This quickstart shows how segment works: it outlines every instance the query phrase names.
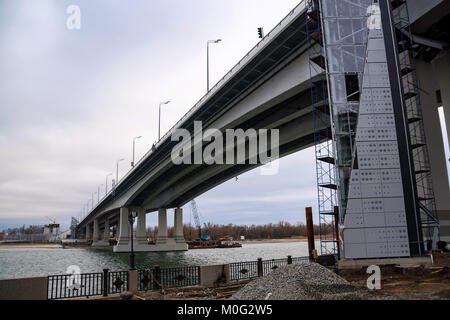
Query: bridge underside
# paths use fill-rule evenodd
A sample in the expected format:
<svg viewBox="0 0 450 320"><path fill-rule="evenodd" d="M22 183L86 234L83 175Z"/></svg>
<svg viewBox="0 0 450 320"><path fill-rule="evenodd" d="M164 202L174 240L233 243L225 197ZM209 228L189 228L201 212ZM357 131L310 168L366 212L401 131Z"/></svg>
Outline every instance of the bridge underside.
<svg viewBox="0 0 450 320"><path fill-rule="evenodd" d="M214 128L223 132L228 129L280 129L280 158L313 146L317 140L317 131L326 132L326 140L336 134L330 127L315 125L314 115L318 108L312 106L311 83L325 74L326 59L316 61L317 71L309 71L310 57L308 53L307 22L309 17L303 8L296 8L252 54L247 55L236 70L227 76L184 117L176 127L194 132L194 121L202 121L204 130ZM148 251L145 235L145 214L158 211L159 227L156 241L159 247L153 247L152 251L185 250L182 228L182 206L211 189L246 172L256 169L261 165L175 165L171 159L171 152L177 143L170 140L170 132L155 147L91 213L78 227L90 238L94 238L98 244L103 244L110 234L110 226L118 226L113 229L120 239L117 251L127 251L129 247L128 216L130 210L138 212L137 247ZM436 191L437 208L440 216L449 211L448 185L445 172L442 143L435 139L434 132L439 120L433 112L437 109L431 93L432 98L425 96L423 121L427 135L434 137L429 145L432 165L430 174L438 181ZM349 172L365 174L368 170L357 166L383 155L378 154L364 155L363 145L373 142L369 130L376 129L376 125L368 126L372 118L381 116L372 112L361 112L357 116L366 121L349 122L349 141L356 148L350 148L349 158L358 160L341 166ZM431 72L434 63L443 71L439 73L443 104L447 108L449 87L448 83L448 57L435 48L430 50L421 45L417 70L419 78L426 77L423 91L432 92L436 90L428 79L435 76ZM373 89L388 89L393 87L388 75L393 73L390 60L370 60L371 75L363 67L360 71L358 98ZM346 236L360 246L360 233L354 237L349 233L361 231L360 220L366 218L361 209L349 207ZM389 129L393 136L403 131L397 120L401 110L381 112L386 122L381 125ZM175 221L175 236L170 240L167 235L167 212L168 208L176 208ZM334 111L335 130L339 130L339 109L320 101L324 106L321 116L329 118L330 111ZM358 202L362 199L351 182L348 190L341 186L336 186L347 193L344 200L350 202ZM371 216L377 221L370 228L384 237L386 227L375 212ZM383 37L379 34L373 34L370 40L377 45L376 51L388 50L383 46ZM365 255L370 244L364 244L364 250L348 250L348 257L359 257L361 251ZM390 165L388 169L397 174L405 165L405 161L394 161L395 168ZM415 213L408 209L400 213L402 232L407 227L402 215L410 216ZM331 102L337 105L359 105L360 101L335 101ZM399 138L383 136L379 143L394 142ZM402 197L393 194L409 183L401 186L397 181L394 192L390 197ZM245 146L247 160L251 157L249 145L247 141ZM401 248L400 256L408 255L409 251L404 250L402 239ZM369 106L375 102L362 100L361 106ZM403 102L412 98L399 92ZM403 143L408 148L412 147L405 136ZM323 45L318 36L314 47ZM386 168L373 168L385 174ZM370 195L363 197L375 199L380 196ZM350 174L346 180L357 181ZM397 117L396 124L391 121L391 116ZM436 62L430 62L430 55L435 58ZM360 21L367 17L363 11ZM371 255L384 256L377 251ZM405 182L406 173L402 172L402 178ZM341 206L341 212L345 212L346 206ZM382 102L386 104L385 97L381 97ZM367 79L374 81L367 85ZM416 121L414 117L406 120ZM401 104L392 102L396 107ZM345 77L349 74L341 71ZM392 100L393 93L387 100ZM381 79L383 83L375 84ZM413 227L409 220L407 225ZM424 35L432 36L424 31ZM420 24L420 18L415 23ZM367 133L368 138L361 133Z"/></svg>
<svg viewBox="0 0 450 320"><path fill-rule="evenodd" d="M259 168L261 164L248 164L238 165L169 165L166 170L160 170L152 179L148 180L143 190L124 205L129 208L143 208L148 213L158 211L159 208L177 208L182 206L211 189L244 173ZM314 131L310 91L306 90L270 108L239 125L239 129L280 129L280 147L279 154L281 158L310 147L314 145ZM109 211L109 218L113 224L117 223L120 207ZM249 145L248 140L245 146L247 161L249 157Z"/></svg>

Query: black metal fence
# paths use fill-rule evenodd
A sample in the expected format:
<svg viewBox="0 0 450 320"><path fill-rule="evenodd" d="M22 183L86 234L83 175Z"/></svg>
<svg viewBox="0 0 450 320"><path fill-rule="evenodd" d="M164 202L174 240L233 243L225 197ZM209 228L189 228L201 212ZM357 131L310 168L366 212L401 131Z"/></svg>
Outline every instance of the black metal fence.
<svg viewBox="0 0 450 320"><path fill-rule="evenodd" d="M293 259L292 257L293 264L302 264L310 262L310 258L308 257L294 257Z"/></svg>
<svg viewBox="0 0 450 320"><path fill-rule="evenodd" d="M138 290L141 291L150 291L154 290L154 281L153 270L151 269L144 269L142 270L138 270Z"/></svg>
<svg viewBox="0 0 450 320"><path fill-rule="evenodd" d="M48 276L47 289L47 299L52 300L74 298L82 297L101 296L99 295L107 296L108 294L119 293L127 290L128 286L128 271L110 272L107 268L101 273L74 274L60 275L54 275Z"/></svg>
<svg viewBox="0 0 450 320"><path fill-rule="evenodd" d="M182 287L195 286L200 284L200 266L169 268L161 268L156 266L152 269L138 270L138 290L145 291L162 289L163 288L169 288Z"/></svg>
<svg viewBox="0 0 450 320"><path fill-rule="evenodd" d="M48 293L47 298L51 300L56 299L62 299L94 296L103 294L103 273L90 273L88 274L78 274L58 275L48 276L48 281L47 285L48 289Z"/></svg>
<svg viewBox="0 0 450 320"><path fill-rule="evenodd" d="M276 259L263 261L261 258L255 261L232 263L229 265L230 275L230 281L252 280L253 279L264 276L281 267L287 265L309 263L309 257L298 257L294 258L290 256L285 259Z"/></svg>
<svg viewBox="0 0 450 320"><path fill-rule="evenodd" d="M249 261L247 262L243 262L233 263L229 264L230 276L230 281L250 280L258 277L258 261Z"/></svg>
<svg viewBox="0 0 450 320"><path fill-rule="evenodd" d="M263 276L264 276L279 268L283 266L288 265L288 263L287 259L275 259L273 260L263 261ZM291 262L290 264L292 264L292 259Z"/></svg>
<svg viewBox="0 0 450 320"><path fill-rule="evenodd" d="M128 271L120 271L116 272L109 272L108 283L107 294L114 294L123 292L128 290L128 284L129 280L128 278L129 274Z"/></svg>
<svg viewBox="0 0 450 320"><path fill-rule="evenodd" d="M100 273L56 275L48 276L48 300L64 299L82 297L87 297L121 293L129 289L129 271L124 271L110 272L107 268ZM138 291L147 291L158 290L164 288L170 288L195 286L200 284L200 266L168 268L161 268L157 265L150 269L137 270ZM229 281L249 280L264 276L283 266L293 264L300 264L309 262L309 257L292 257L290 256L286 259L262 260L233 263L229 264Z"/></svg>

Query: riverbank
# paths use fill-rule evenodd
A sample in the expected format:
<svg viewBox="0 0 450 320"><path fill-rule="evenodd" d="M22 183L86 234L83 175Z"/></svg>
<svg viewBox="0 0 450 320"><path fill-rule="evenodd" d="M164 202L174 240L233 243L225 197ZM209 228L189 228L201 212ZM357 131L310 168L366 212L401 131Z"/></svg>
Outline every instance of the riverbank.
<svg viewBox="0 0 450 320"><path fill-rule="evenodd" d="M289 243L308 242L307 237L294 237L296 238L276 239L267 239L249 240L239 241L240 243L245 244L256 244L275 243ZM314 240L320 240L320 237L316 236Z"/></svg>
<svg viewBox="0 0 450 320"><path fill-rule="evenodd" d="M5 249L59 249L63 247L59 244L30 244L26 243L28 244L0 244L0 250Z"/></svg>

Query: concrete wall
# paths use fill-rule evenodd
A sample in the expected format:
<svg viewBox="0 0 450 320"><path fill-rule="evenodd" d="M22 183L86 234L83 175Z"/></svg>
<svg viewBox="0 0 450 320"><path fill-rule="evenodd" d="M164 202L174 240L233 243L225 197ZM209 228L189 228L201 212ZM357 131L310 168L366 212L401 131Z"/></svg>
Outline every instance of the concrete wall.
<svg viewBox="0 0 450 320"><path fill-rule="evenodd" d="M200 266L200 286L210 288L217 287L217 285L225 283L229 283L230 277L229 265L214 265L210 266Z"/></svg>
<svg viewBox="0 0 450 320"><path fill-rule="evenodd" d="M33 277L35 278L12 279L0 280L0 300L47 300L47 287L48 277Z"/></svg>

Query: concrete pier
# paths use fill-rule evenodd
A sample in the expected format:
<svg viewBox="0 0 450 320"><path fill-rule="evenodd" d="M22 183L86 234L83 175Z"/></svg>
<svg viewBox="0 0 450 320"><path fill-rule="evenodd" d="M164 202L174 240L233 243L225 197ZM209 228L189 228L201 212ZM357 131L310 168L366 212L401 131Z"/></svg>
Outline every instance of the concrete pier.
<svg viewBox="0 0 450 320"><path fill-rule="evenodd" d="M109 247L110 231L109 219L106 219L104 223L104 231L102 234L101 238L97 240L94 240L92 246L97 247Z"/></svg>
<svg viewBox="0 0 450 320"><path fill-rule="evenodd" d="M120 212L120 218L119 222L120 230L119 236L118 243L114 248L114 252L129 252L130 250L130 227L128 219L129 213L129 212L128 208L121 207Z"/></svg>
<svg viewBox="0 0 450 320"><path fill-rule="evenodd" d="M168 238L167 221L167 209L163 208L159 209L158 214L158 233L156 241L156 245L149 245L147 240L146 225L146 214L145 209L139 208L137 211L137 217L136 236L134 242L133 248L135 252L160 252L183 251L188 251L188 246L185 240L183 232L183 218L182 209L178 208L175 212L174 223L175 229L173 238ZM114 248L114 252L130 252L131 248L129 230L130 228L128 218L129 210L125 208L122 208L119 222L120 234L118 244Z"/></svg>

